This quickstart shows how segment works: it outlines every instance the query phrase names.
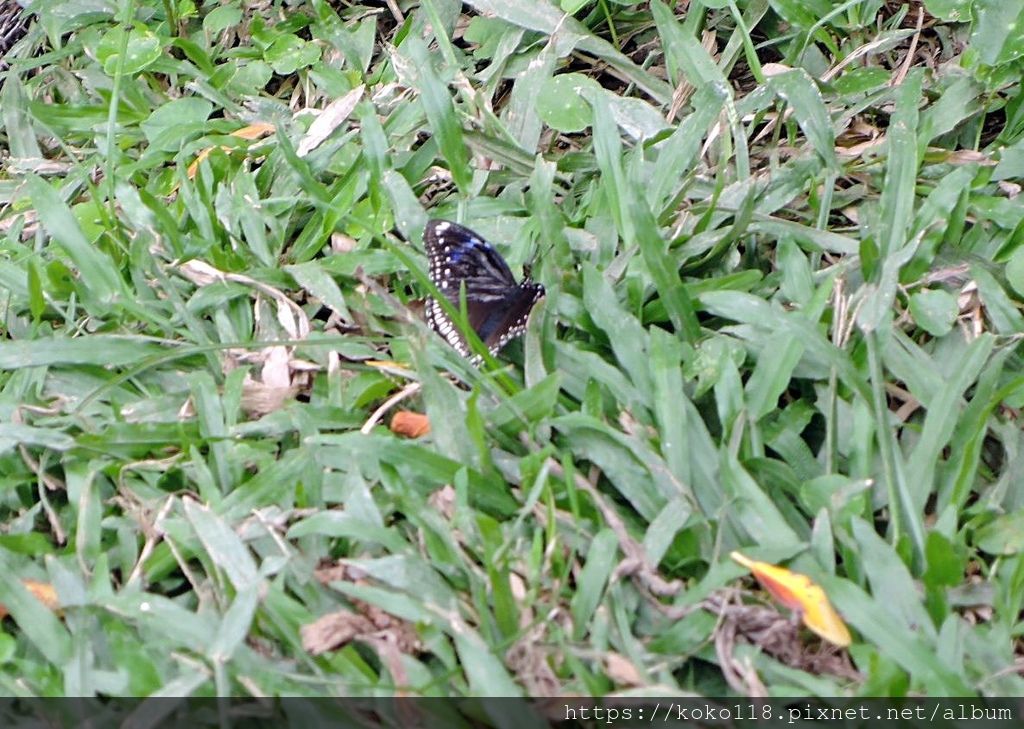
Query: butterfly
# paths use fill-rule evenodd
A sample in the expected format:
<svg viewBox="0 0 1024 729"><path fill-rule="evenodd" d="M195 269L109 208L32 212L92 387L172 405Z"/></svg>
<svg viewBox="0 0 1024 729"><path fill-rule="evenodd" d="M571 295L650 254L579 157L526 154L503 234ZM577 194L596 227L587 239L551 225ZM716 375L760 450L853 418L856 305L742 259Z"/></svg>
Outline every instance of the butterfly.
<svg viewBox="0 0 1024 729"><path fill-rule="evenodd" d="M461 310L461 291L464 285L468 323L493 355L510 341L524 333L530 311L545 294L544 287L528 278L518 283L502 256L480 236L468 228L448 221L429 220L424 233L424 240L429 263L429 275L432 282L456 310ZM470 348L457 325L436 300L432 297L427 304L427 317L431 327L464 356L471 356Z"/></svg>

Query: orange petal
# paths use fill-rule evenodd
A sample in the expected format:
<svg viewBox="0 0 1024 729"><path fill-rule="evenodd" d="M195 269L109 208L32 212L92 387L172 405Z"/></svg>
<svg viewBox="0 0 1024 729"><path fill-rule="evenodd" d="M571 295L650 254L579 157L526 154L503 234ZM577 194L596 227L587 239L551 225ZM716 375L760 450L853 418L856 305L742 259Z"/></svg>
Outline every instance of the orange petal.
<svg viewBox="0 0 1024 729"><path fill-rule="evenodd" d="M275 131L275 125L264 123L259 123L240 128L230 133L231 136L235 136L242 139L253 140ZM210 154L214 147L209 147L200 151L195 160L191 163L187 169L187 175L189 179L193 179L200 163ZM222 149L228 150L228 148L222 146Z"/></svg>
<svg viewBox="0 0 1024 729"><path fill-rule="evenodd" d="M230 135L249 140L255 139L275 131L275 125L266 123L257 123L232 131Z"/></svg>
<svg viewBox="0 0 1024 729"><path fill-rule="evenodd" d="M47 583L36 582L31 580L22 580L25 587L41 602L50 610L57 610L59 603L58 596L53 586Z"/></svg>
<svg viewBox="0 0 1024 729"><path fill-rule="evenodd" d="M411 373L411 369L400 363L391 361L367 360L362 363L385 372L400 373L402 374Z"/></svg>
<svg viewBox="0 0 1024 729"><path fill-rule="evenodd" d="M751 570L761 585L776 600L785 607L799 614L805 626L824 639L840 647L847 647L852 641L849 630L832 606L824 590L806 576L772 564L752 560L738 552L732 552L730 556L737 562Z"/></svg>
<svg viewBox="0 0 1024 729"><path fill-rule="evenodd" d="M430 433L430 425L428 417L422 414L409 411L397 411L391 421L390 428L394 433L411 438L418 438Z"/></svg>
<svg viewBox="0 0 1024 729"><path fill-rule="evenodd" d="M213 147L208 147L199 152L196 158L187 168L187 177L190 179L194 179L198 166L210 153L213 149Z"/></svg>
<svg viewBox="0 0 1024 729"><path fill-rule="evenodd" d="M59 602L56 592L52 585L30 580L22 580L24 585L44 606L53 611L57 610ZM5 606L0 605L0 619L6 617L9 613Z"/></svg>

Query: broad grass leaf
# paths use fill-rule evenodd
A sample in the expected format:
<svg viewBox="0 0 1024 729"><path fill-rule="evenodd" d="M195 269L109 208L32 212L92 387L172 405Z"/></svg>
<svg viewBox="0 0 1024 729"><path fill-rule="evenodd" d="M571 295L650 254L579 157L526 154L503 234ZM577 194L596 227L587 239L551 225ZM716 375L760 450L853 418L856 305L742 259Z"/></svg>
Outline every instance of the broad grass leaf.
<svg viewBox="0 0 1024 729"><path fill-rule="evenodd" d="M617 491L647 520L651 520L661 511L667 498L657 487L649 469L659 464L646 461L633 451L632 445L625 436L599 420L576 412L558 418L550 424L566 437L565 447L569 449L579 458L587 460L598 466Z"/></svg>
<svg viewBox="0 0 1024 729"><path fill-rule="evenodd" d="M693 98L694 111L683 120L669 137L654 145L658 152L645 196L652 211L660 217L666 204L676 194L678 188L692 171L697 162L705 137L713 123L718 119L728 95L722 87L717 85L707 85L699 89Z"/></svg>
<svg viewBox="0 0 1024 729"><path fill-rule="evenodd" d="M24 87L18 78L12 74L8 77L12 83L4 83L0 90L0 110L7 139L7 145L11 160L35 160L43 158L29 112ZM11 33L9 29L5 27L5 33ZM12 37L6 34L4 39Z"/></svg>
<svg viewBox="0 0 1024 729"><path fill-rule="evenodd" d="M523 150L532 151L537 149L544 126L536 104L538 88L553 76L557 62L557 53L555 47L549 43L544 46L526 68L515 77L514 84L507 107L503 111L501 117L510 136ZM522 28L515 28L516 32L523 33Z"/></svg>
<svg viewBox="0 0 1024 729"><path fill-rule="evenodd" d="M591 267L586 267L583 271L584 303L591 319L605 334L620 364L640 392L649 392L651 388L649 382L647 352L649 346L648 335L636 319L621 308L614 291L601 274Z"/></svg>
<svg viewBox="0 0 1024 729"><path fill-rule="evenodd" d="M120 73L126 76L135 76L159 60L163 54L161 38L136 21L127 32L124 26L117 26L107 31L95 51L105 73L112 77Z"/></svg>
<svg viewBox="0 0 1024 729"><path fill-rule="evenodd" d="M660 299L663 303L674 327L684 340L692 344L698 340L701 334L701 329L694 306L685 286L680 284L677 271L677 264L669 254L654 217L646 201L636 195L636 188L631 189L628 213L636 239L647 267L651 274Z"/></svg>
<svg viewBox="0 0 1024 729"><path fill-rule="evenodd" d="M295 35L286 34L278 36L264 52L264 60L269 63L274 72L280 75L290 75L301 69L311 66L319 60L321 55L321 49L318 44L307 42Z"/></svg>
<svg viewBox="0 0 1024 729"><path fill-rule="evenodd" d="M997 517L977 530L974 536L974 542L979 549L990 554L1001 555L1012 555L1024 551L1024 511L1017 511Z"/></svg>
<svg viewBox="0 0 1024 729"><path fill-rule="evenodd" d="M731 88L726 78L706 49L693 37L686 33L673 12L660 0L655 0L651 5L652 14L660 35L666 42L665 47L671 76L677 85L681 80L680 73L693 87L702 88L711 85L727 92Z"/></svg>
<svg viewBox="0 0 1024 729"><path fill-rule="evenodd" d="M581 131L590 125L592 114L590 105L581 92L585 87L596 93L601 89L600 85L588 76L576 73L556 75L547 79L535 92L536 112L549 127L564 133L572 133Z"/></svg>
<svg viewBox="0 0 1024 729"><path fill-rule="evenodd" d="M927 569L923 576L923 580L928 587L951 587L957 585L963 577L967 561L959 556L957 547L945 536L937 531L933 530L928 533L926 541L926 549Z"/></svg>
<svg viewBox="0 0 1024 729"><path fill-rule="evenodd" d="M219 516L191 499L184 499L183 504L185 513L205 551L215 565L222 569L237 591L247 590L258 582L258 573L252 554L233 529Z"/></svg>
<svg viewBox="0 0 1024 729"><path fill-rule="evenodd" d="M900 620L894 624L889 606L890 595L884 594L869 595L850 581L822 576L821 584L843 615L846 622L857 630L864 640L874 645L876 651L905 670L918 681L930 696L963 696L974 695L972 690L965 679L935 659L935 637L930 638L921 632L909 629ZM905 586L899 589L905 591Z"/></svg>
<svg viewBox="0 0 1024 729"><path fill-rule="evenodd" d="M886 259L907 245L907 235L912 222L915 193L915 182L919 165L919 140L917 134L919 119L918 107L923 83L923 75L919 69L914 69L896 90L896 107L888 135L885 175L879 206L880 230L877 239L882 259Z"/></svg>
<svg viewBox="0 0 1024 729"><path fill-rule="evenodd" d="M1021 246L1013 253L1007 262L1005 272L1007 280L1013 289L1020 298L1024 298L1024 246Z"/></svg>
<svg viewBox="0 0 1024 729"><path fill-rule="evenodd" d="M779 398L789 386L796 366L803 354L803 348L798 339L790 334L785 334L774 338L774 344L760 353L756 366L746 385L746 401L751 417L758 420L777 409Z"/></svg>
<svg viewBox="0 0 1024 729"><path fill-rule="evenodd" d="M140 126L152 148L172 153L179 151L185 142L206 132L208 119L215 108L210 101L197 97L187 97L172 100L155 109Z"/></svg>
<svg viewBox="0 0 1024 729"><path fill-rule="evenodd" d="M771 7L783 18L797 27L804 29L809 29L822 19L830 15L833 9L831 3L826 0L768 0Z"/></svg>
<svg viewBox="0 0 1024 729"><path fill-rule="evenodd" d="M978 287L979 293L984 303L987 315L991 320L996 332L1001 334L1012 335L1024 331L1024 317L999 283L985 268L979 265L972 265L971 274Z"/></svg>
<svg viewBox="0 0 1024 729"><path fill-rule="evenodd" d="M92 564L100 554L103 531L102 525L103 507L100 488L96 482L98 477L102 482L102 478L97 472L101 464L81 461L67 465L65 474L69 500L74 500L77 515L75 537L75 548L80 560L85 564Z"/></svg>
<svg viewBox="0 0 1024 729"><path fill-rule="evenodd" d="M203 17L203 29L213 37L217 36L221 32L239 23L242 18L242 13L241 9L233 6L220 6L213 9Z"/></svg>
<svg viewBox="0 0 1024 729"><path fill-rule="evenodd" d="M19 579L0 579L0 602L8 611L29 643L50 662L57 666L66 666L71 657L73 649L72 638L68 630L53 612L44 608L40 602ZM0 565L5 575L16 575L21 573L5 550L0 550Z"/></svg>
<svg viewBox="0 0 1024 729"><path fill-rule="evenodd" d="M503 663L479 634L463 624L455 630L453 638L471 694L480 697L517 697L522 695L522 691L509 674ZM514 729L519 725L516 718L506 715L493 717L499 729Z"/></svg>
<svg viewBox="0 0 1024 729"><path fill-rule="evenodd" d="M943 336L951 330L960 311L956 296L945 291L936 289L926 289L912 295L909 304L911 313L915 321L926 331L934 336Z"/></svg>
<svg viewBox="0 0 1024 729"><path fill-rule="evenodd" d="M1024 9L1017 4L998 0L974 0L972 7L973 26L970 41L971 48L977 51L979 62L992 66L1006 64L1024 55Z"/></svg>
<svg viewBox="0 0 1024 729"><path fill-rule="evenodd" d="M960 22L967 22L970 18L971 8L975 0L925 0L924 4L929 13L938 18L945 21Z"/></svg>
<svg viewBox="0 0 1024 729"><path fill-rule="evenodd" d="M923 510L926 502L933 490L935 472L943 451L947 446L957 427L963 406L963 401L968 389L973 386L982 370L989 361L995 342L991 335L983 335L972 342L963 351L958 353L958 365L948 379L944 378L942 385L934 391L934 396L928 403L928 410L920 437L907 463L907 476L916 507Z"/></svg>
<svg viewBox="0 0 1024 729"><path fill-rule="evenodd" d="M224 664L233 658L238 650L245 642L253 626L253 621L260 602L260 591L262 586L256 582L252 582L235 594L230 605L223 614L216 636L205 653L214 664Z"/></svg>
<svg viewBox="0 0 1024 729"><path fill-rule="evenodd" d="M402 553L411 548L398 532L357 518L345 511L331 511L318 512L295 523L288 529L287 536L290 539L313 535L317 535L329 538L345 538L363 542L367 544L379 544L394 553Z"/></svg>
<svg viewBox="0 0 1024 729"><path fill-rule="evenodd" d="M352 317L346 304L343 293L337 283L324 269L318 262L307 262L307 263L285 266L285 268L306 291L321 301L346 321L351 321Z"/></svg>
<svg viewBox="0 0 1024 729"><path fill-rule="evenodd" d="M68 339L55 337L35 340L0 341L0 370L15 370L27 367L66 365L96 365L108 367L117 367L135 364L155 355L170 351L151 340L139 337L95 334L87 338L74 338Z"/></svg>
<svg viewBox="0 0 1024 729"><path fill-rule="evenodd" d="M487 413L488 422L496 427L505 429L511 434L517 436L526 427L543 422L556 412L559 394L564 376L562 372L556 371L548 375L542 380L506 399L501 400L494 409Z"/></svg>
<svg viewBox="0 0 1024 729"><path fill-rule="evenodd" d="M728 518L736 534L748 534L750 539L766 549L787 550L803 544L802 540L770 498L732 455L724 451L720 455L720 468L722 488L728 499Z"/></svg>
<svg viewBox="0 0 1024 729"><path fill-rule="evenodd" d="M14 423L0 423L0 453L5 453L20 445L31 447L40 447L57 451L65 451L75 446L75 439L60 430L49 428L36 427Z"/></svg>
<svg viewBox="0 0 1024 729"><path fill-rule="evenodd" d="M417 91L431 130L436 137L439 150L445 159L456 185L462 190L469 192L472 179L472 172L460 122L456 115L456 110L447 87L435 72L431 57L424 43L416 36L408 35L400 47L401 53L409 55L405 67L413 74L408 83Z"/></svg>
<svg viewBox="0 0 1024 729"><path fill-rule="evenodd" d="M457 603L456 594L433 566L417 556L409 554L396 554L373 558L346 559L343 564L357 569L374 580L393 589L420 600L433 610L451 610ZM415 621L420 618L402 615L407 619ZM386 609L387 605L380 605Z"/></svg>
<svg viewBox="0 0 1024 729"><path fill-rule="evenodd" d="M672 473L681 484L691 483L691 471L686 456L688 450L686 409L680 407L680 401L686 397L680 364L681 354L678 340L660 329L652 329L650 333L651 348L649 361L650 379L652 386L652 408L659 426L659 449Z"/></svg>
<svg viewBox="0 0 1024 729"><path fill-rule="evenodd" d="M871 586L871 590L882 610L899 630L920 634L931 641L935 636L935 628L920 601L914 578L893 548L880 537L869 524L855 517L852 521L853 536L859 546L863 569Z"/></svg>
<svg viewBox="0 0 1024 729"><path fill-rule="evenodd" d="M788 103L798 124L814 150L829 168L834 170L840 168L835 149L835 137L829 113L815 83L808 73L802 69L793 69L768 78L768 88Z"/></svg>
<svg viewBox="0 0 1024 729"><path fill-rule="evenodd" d="M581 639L585 636L595 611L600 603L612 572L619 560L618 543L615 533L610 529L604 528L594 536L587 551L587 557L582 571L576 581L576 590L570 602L576 638Z"/></svg>
<svg viewBox="0 0 1024 729"><path fill-rule="evenodd" d="M557 42L559 56L568 55L574 48L587 52L606 62L626 79L635 84L661 104L668 104L673 93L671 86L636 64L628 57L603 38L596 35L576 19L567 15L555 5L547 2L509 3L502 0L470 0L468 4L485 16L500 18L515 25L550 36Z"/></svg>
<svg viewBox="0 0 1024 729"><path fill-rule="evenodd" d="M75 266L83 285L80 289L83 300L108 306L127 298L126 286L119 274L120 267L86 237L71 210L51 186L35 175L29 175L25 182L29 196L42 224L53 240L64 252Z"/></svg>

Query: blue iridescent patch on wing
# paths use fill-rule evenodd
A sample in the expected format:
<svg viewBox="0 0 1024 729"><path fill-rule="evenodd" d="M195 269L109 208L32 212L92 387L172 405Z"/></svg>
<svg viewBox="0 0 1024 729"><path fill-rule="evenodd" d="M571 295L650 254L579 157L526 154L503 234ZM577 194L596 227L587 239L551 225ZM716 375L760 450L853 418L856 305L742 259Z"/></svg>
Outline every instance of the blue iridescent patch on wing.
<svg viewBox="0 0 1024 729"><path fill-rule="evenodd" d="M429 263L429 274L433 283L457 310L461 305L461 292L464 288L469 324L493 354L502 348L507 342L523 333L530 312L544 294L544 287L528 279L521 282L516 281L503 257L479 235L464 227L448 221L430 220L425 230L424 237ZM431 326L462 354L468 356L471 351L458 327L435 300L428 301L427 314Z"/></svg>

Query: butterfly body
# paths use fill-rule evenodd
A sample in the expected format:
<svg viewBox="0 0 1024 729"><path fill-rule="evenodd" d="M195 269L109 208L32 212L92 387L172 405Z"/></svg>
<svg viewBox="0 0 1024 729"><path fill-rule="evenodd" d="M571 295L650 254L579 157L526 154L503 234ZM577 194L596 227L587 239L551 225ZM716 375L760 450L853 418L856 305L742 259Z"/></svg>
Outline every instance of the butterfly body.
<svg viewBox="0 0 1024 729"><path fill-rule="evenodd" d="M490 244L472 230L448 221L430 220L425 230L424 240L429 262L430 279L456 310L461 310L461 291L465 289L465 301L468 323L494 355L506 344L523 333L531 310L544 294L543 286L528 279L518 283L504 259ZM463 355L470 356L470 349L457 325L438 302L431 297L427 306L427 315L430 326Z"/></svg>

